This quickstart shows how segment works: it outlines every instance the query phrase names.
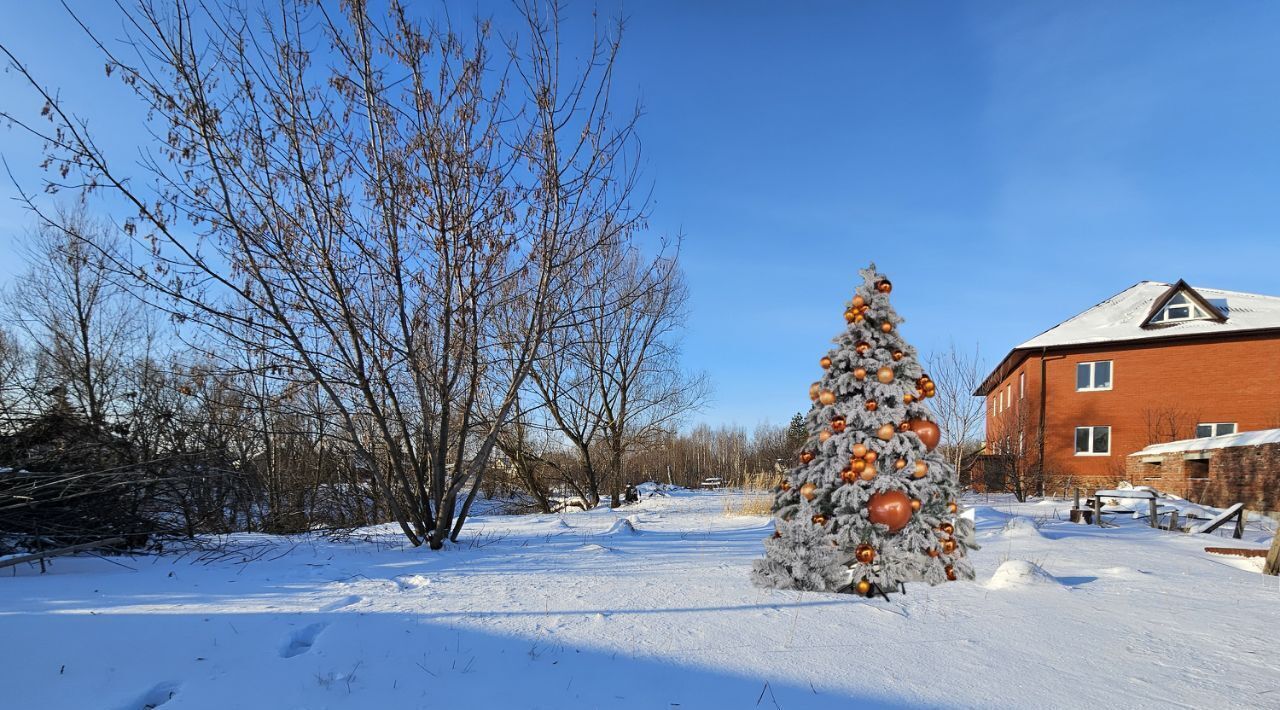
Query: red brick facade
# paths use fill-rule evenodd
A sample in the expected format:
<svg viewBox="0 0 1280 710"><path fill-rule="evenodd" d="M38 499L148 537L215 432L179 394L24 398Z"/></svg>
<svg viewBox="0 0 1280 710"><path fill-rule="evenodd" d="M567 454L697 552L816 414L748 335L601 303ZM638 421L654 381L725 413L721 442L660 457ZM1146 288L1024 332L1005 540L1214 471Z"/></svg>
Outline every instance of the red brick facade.
<svg viewBox="0 0 1280 710"><path fill-rule="evenodd" d="M1109 485L1127 477L1126 457L1152 443L1195 438L1197 423L1234 423L1237 432L1280 427L1280 333L1276 331L1178 339L1171 338L1048 348L1036 352L1013 352L982 388L986 396L988 453L1020 455L1030 463L1039 463L1041 425L1043 421L1043 467L1049 477L1089 485ZM1076 427L1110 426L1110 451L1103 456L1075 453ZM1077 363L1110 361L1111 388L1097 391L1076 390Z"/></svg>
<svg viewBox="0 0 1280 710"><path fill-rule="evenodd" d="M1227 507L1237 502L1243 502L1248 510L1280 512L1280 443L1269 443L1256 446L1238 446L1200 451L1178 451L1149 455L1136 454L1128 457L1127 476L1133 484L1151 486L1163 492L1169 492L1196 502L1217 507Z"/></svg>

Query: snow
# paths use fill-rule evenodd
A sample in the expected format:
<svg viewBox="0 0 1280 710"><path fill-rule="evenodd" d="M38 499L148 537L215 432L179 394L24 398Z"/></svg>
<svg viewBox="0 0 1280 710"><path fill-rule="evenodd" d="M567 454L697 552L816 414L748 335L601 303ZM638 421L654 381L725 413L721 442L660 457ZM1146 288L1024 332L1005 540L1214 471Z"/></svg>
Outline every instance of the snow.
<svg viewBox="0 0 1280 710"><path fill-rule="evenodd" d="M1200 451L1225 448L1280 443L1280 428L1250 431L1220 436L1188 439L1150 445L1130 456L1145 456L1190 451Z"/></svg>
<svg viewBox="0 0 1280 710"><path fill-rule="evenodd" d="M1143 281L1017 346L1015 350L1097 343L1237 332L1280 328L1280 297L1207 288L1193 287L1198 293L1219 307L1225 300L1227 321L1223 323L1206 320L1197 320L1174 323L1151 328L1141 327L1156 299L1168 290L1172 284L1150 281Z"/></svg>
<svg viewBox="0 0 1280 710"><path fill-rule="evenodd" d="M930 587L914 585L888 603L846 596L756 589L746 581L771 527L767 518L723 515L736 491L669 491L616 511L477 518L458 545L440 553L403 547L391 526L371 528L340 542L313 537L232 536L240 555L54 559L47 575L27 565L0 571L0 678L5 708L416 708L420 707L603 708L1060 707L1275 707L1280 691L1280 654L1273 640L1280 623L1277 580L1202 549L1209 544L1265 546L1275 524L1252 520L1244 541L1157 531L1125 518L1106 528L1065 523L1071 501L1018 503L1001 497L971 499L982 549L972 554L979 581Z"/></svg>

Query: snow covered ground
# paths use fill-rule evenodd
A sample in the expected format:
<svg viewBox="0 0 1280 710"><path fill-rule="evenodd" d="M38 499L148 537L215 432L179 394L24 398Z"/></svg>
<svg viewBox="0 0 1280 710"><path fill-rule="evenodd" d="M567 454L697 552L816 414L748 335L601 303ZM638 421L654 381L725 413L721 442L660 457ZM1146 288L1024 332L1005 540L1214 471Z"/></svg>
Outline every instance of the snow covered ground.
<svg viewBox="0 0 1280 710"><path fill-rule="evenodd" d="M239 536L253 563L236 557L210 562L168 556L119 559L131 569L97 558L59 558L46 575L27 567L0 572L0 708L30 708L507 708L1166 707L1280 707L1280 580L1257 574L1255 562L1206 554L1203 546L1238 541L1154 531L1122 515L1117 529L1063 523L1069 503L974 499L982 549L973 556L979 580L933 588L914 586L890 603L837 595L758 590L746 578L770 526L766 518L724 516L729 491L654 497L620 511L482 518L470 524L461 549L438 553L401 547L389 527L369 531L369 543ZM1253 527L1243 544L1263 547L1266 530Z"/></svg>

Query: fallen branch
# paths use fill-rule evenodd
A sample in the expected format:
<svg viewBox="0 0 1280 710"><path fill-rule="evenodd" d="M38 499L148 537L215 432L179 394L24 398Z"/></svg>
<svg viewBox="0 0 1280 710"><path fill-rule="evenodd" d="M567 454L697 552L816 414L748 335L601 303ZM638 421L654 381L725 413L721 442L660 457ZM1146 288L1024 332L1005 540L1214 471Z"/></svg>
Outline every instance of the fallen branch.
<svg viewBox="0 0 1280 710"><path fill-rule="evenodd" d="M62 548L8 558L0 560L0 568L7 567L48 558L71 554L82 551L124 544L124 538L117 537L99 541L80 544Z"/></svg>

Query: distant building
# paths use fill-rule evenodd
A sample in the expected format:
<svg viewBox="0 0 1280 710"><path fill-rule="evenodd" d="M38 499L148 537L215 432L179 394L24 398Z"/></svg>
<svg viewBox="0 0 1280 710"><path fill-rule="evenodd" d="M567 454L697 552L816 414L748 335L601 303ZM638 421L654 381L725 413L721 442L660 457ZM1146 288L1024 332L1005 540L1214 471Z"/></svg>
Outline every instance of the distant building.
<svg viewBox="0 0 1280 710"><path fill-rule="evenodd" d="M974 395L986 397L986 453L992 470L1010 467L1042 472L1056 484L1111 484L1126 477L1126 456L1154 443L1219 436L1280 426L1280 297L1192 287L1182 281L1172 284L1143 281L1015 347L985 379Z"/></svg>

